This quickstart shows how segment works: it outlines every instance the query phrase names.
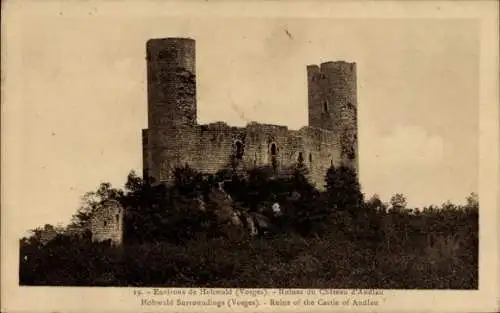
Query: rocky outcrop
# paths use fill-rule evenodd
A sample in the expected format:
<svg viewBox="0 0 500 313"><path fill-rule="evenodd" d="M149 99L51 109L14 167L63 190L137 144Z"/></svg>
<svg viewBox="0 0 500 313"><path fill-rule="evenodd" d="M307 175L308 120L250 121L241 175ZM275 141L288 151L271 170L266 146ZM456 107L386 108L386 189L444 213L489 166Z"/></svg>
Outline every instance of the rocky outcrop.
<svg viewBox="0 0 500 313"><path fill-rule="evenodd" d="M208 196L208 200L212 205L213 210L216 220L216 222L222 229L227 230L231 229L232 232L238 232L253 236L261 235L267 233L274 228L269 218L259 212L249 212L247 208L236 205L229 194L224 190L222 182L218 187L213 189ZM208 206L206 202L200 199L199 209L206 210Z"/></svg>

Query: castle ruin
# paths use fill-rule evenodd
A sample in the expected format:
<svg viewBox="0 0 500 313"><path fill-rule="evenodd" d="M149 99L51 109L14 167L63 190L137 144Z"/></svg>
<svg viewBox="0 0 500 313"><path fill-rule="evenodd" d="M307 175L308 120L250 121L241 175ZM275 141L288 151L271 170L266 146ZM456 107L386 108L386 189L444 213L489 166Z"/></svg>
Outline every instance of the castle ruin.
<svg viewBox="0 0 500 313"><path fill-rule="evenodd" d="M221 121L202 125L197 123L196 66L195 40L187 38L150 39L146 44L147 60L148 127L142 130L144 176L153 178L157 182L169 182L172 177L172 169L186 164L202 173L211 174L224 169L246 169L263 166L271 166L279 172L301 164L308 168L308 178L319 189L323 188L326 171L332 165L336 166L343 164L358 170L357 103L356 64L342 61L330 62L307 66L308 90L308 125L298 130L291 130L284 126L264 124L253 122L244 127L232 127Z"/></svg>
<svg viewBox="0 0 500 313"><path fill-rule="evenodd" d="M123 240L124 216L125 212L121 204L115 200L107 200L100 205L92 214L90 220L90 228L92 235L92 241L99 242L110 240L111 244L116 245L122 245Z"/></svg>

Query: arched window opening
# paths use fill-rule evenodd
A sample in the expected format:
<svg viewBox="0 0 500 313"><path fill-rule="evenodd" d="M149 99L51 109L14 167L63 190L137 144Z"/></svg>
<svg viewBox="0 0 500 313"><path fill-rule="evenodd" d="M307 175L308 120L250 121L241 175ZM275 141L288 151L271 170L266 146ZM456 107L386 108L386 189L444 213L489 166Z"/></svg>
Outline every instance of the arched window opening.
<svg viewBox="0 0 500 313"><path fill-rule="evenodd" d="M312 165L312 155L313 154L309 153L309 161Z"/></svg>
<svg viewBox="0 0 500 313"><path fill-rule="evenodd" d="M271 146L271 155L274 156L277 154L277 149L276 144L273 143Z"/></svg>
<svg viewBox="0 0 500 313"><path fill-rule="evenodd" d="M243 144L239 141L237 141L235 145L236 145L236 149L235 156L236 158L241 160L243 158L244 150Z"/></svg>
<svg viewBox="0 0 500 313"><path fill-rule="evenodd" d="M103 226L106 227L107 225L107 221L103 221Z"/></svg>
<svg viewBox="0 0 500 313"><path fill-rule="evenodd" d="M323 105L323 109L324 113L328 113L329 109L328 111L328 101L326 100L324 100Z"/></svg>
<svg viewBox="0 0 500 313"><path fill-rule="evenodd" d="M301 169L305 167L304 160L304 158L302 152L299 152L298 154L296 166L299 169Z"/></svg>
<svg viewBox="0 0 500 313"><path fill-rule="evenodd" d="M271 164L274 173L276 173L278 168L277 151L278 150L276 144L274 143L273 142L270 146Z"/></svg>
<svg viewBox="0 0 500 313"><path fill-rule="evenodd" d="M304 160L302 152L299 152L297 160L297 163L302 164L303 164Z"/></svg>
<svg viewBox="0 0 500 313"><path fill-rule="evenodd" d="M116 214L116 223L119 223L119 214Z"/></svg>

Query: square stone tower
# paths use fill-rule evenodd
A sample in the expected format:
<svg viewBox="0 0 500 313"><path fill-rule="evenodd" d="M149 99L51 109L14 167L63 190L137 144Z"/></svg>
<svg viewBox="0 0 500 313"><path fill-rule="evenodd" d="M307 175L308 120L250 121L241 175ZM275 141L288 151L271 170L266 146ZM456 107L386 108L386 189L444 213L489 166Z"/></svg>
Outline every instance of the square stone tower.
<svg viewBox="0 0 500 313"><path fill-rule="evenodd" d="M99 242L109 240L114 245L120 245L123 243L124 227L124 216L125 212L121 204L117 201L113 200L109 200L102 203L93 213L90 219L90 228L92 235L92 241Z"/></svg>

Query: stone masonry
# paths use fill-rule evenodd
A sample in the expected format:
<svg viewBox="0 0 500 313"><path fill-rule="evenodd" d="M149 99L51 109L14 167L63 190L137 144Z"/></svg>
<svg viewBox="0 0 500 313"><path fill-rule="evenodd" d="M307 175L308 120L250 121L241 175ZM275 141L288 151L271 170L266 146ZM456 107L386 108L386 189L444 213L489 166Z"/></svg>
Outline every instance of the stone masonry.
<svg viewBox="0 0 500 313"><path fill-rule="evenodd" d="M96 242L100 242L108 240L115 245L122 245L123 239L124 209L118 201L108 200L101 204L93 213L90 220L90 228L92 235L92 241Z"/></svg>
<svg viewBox="0 0 500 313"><path fill-rule="evenodd" d="M143 146L143 165L144 175L151 177L158 182L170 182L173 167L187 165L204 173L212 174L222 169L234 168L245 169L261 166L272 166L277 170L294 167L301 161L309 170L309 179L318 188L323 189L326 171L332 165L346 164L358 171L357 101L356 64L339 61L307 66L309 124L298 130L291 130L286 127L253 122L244 127L232 127L223 122L217 122L203 125L197 124L196 69L195 40L186 38L150 39L146 44L147 60L148 94L148 128L142 130Z"/></svg>

